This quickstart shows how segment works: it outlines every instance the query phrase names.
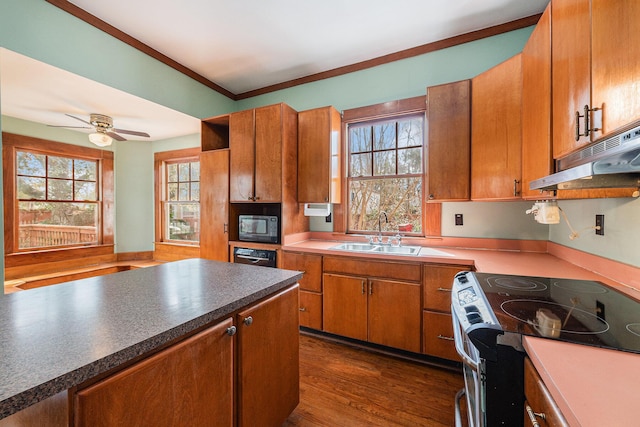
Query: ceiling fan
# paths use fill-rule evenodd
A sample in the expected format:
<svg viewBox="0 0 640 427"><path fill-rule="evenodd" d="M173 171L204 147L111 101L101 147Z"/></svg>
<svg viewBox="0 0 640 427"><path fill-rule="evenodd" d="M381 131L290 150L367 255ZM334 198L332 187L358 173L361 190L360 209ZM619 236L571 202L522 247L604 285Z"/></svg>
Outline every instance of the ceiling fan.
<svg viewBox="0 0 640 427"><path fill-rule="evenodd" d="M113 126L113 119L109 116L99 114L91 113L88 121L70 114L64 114L90 126L51 126L54 127L59 127L85 129L95 129L94 133L89 134L89 140L93 143L101 147L108 146L112 143L112 139L116 139L118 141L126 141L126 138L122 137L119 133L143 137L150 137L149 133L115 128Z"/></svg>

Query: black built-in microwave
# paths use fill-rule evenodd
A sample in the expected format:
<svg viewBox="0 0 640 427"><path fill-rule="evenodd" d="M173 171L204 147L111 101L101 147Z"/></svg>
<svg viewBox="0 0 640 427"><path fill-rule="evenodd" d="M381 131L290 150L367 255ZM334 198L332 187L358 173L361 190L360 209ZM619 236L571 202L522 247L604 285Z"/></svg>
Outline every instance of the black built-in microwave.
<svg viewBox="0 0 640 427"><path fill-rule="evenodd" d="M278 229L279 229L277 216L262 215L239 215L239 241L270 243L279 243Z"/></svg>

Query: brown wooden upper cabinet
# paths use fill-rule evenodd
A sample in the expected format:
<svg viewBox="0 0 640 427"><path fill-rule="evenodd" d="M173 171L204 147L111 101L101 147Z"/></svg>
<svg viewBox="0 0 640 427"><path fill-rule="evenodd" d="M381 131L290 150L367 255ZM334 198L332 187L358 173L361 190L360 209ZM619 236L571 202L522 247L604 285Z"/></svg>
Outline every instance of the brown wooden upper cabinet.
<svg viewBox="0 0 640 427"><path fill-rule="evenodd" d="M551 6L548 5L526 44L522 53L522 186L522 197L529 199L553 196L552 192L542 192L529 189L529 182L554 173L552 153L551 123Z"/></svg>
<svg viewBox="0 0 640 427"><path fill-rule="evenodd" d="M276 203L282 201L282 186L283 161L290 160L283 158L283 147L285 139L293 140L297 139L297 112L284 103L272 105L230 114L229 121L230 175L230 202L255 202Z"/></svg>
<svg viewBox="0 0 640 427"><path fill-rule="evenodd" d="M470 102L471 92L470 80L456 82L434 86L427 88L427 131L428 139L427 143L428 161L427 173L428 177L428 200L442 201L469 200L470 196L470 166L471 112Z"/></svg>
<svg viewBox="0 0 640 427"><path fill-rule="evenodd" d="M552 0L552 30L553 150L554 158L558 159L640 118L640 34L637 30L637 21L640 16L640 3L634 0Z"/></svg>
<svg viewBox="0 0 640 427"><path fill-rule="evenodd" d="M520 199L522 182L521 137L521 110L522 88L521 53L472 78L472 118L471 179L471 200L507 200Z"/></svg>
<svg viewBox="0 0 640 427"><path fill-rule="evenodd" d="M299 112L298 116L298 203L341 203L340 147L341 121L340 113L334 108L330 106Z"/></svg>

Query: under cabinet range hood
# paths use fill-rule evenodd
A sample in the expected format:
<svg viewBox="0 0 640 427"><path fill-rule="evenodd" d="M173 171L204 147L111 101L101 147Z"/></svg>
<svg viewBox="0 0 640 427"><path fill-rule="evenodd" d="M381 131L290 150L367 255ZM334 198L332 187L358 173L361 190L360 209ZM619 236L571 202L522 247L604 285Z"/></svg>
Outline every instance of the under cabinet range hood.
<svg viewBox="0 0 640 427"><path fill-rule="evenodd" d="M560 190L598 188L627 188L640 187L640 126L636 126L615 134L557 161L555 166L559 172L530 182L530 189L551 190Z"/></svg>

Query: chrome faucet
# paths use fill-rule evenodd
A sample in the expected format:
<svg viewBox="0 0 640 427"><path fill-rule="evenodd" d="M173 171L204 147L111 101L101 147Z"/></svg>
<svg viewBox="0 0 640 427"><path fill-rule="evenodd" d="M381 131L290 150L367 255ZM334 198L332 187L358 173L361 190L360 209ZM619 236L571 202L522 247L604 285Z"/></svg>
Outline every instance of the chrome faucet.
<svg viewBox="0 0 640 427"><path fill-rule="evenodd" d="M379 215L378 222L379 230L378 241L381 245L383 242L382 238L381 221L382 218L384 215L385 223L388 223L388 218L386 212L382 211L381 211Z"/></svg>

